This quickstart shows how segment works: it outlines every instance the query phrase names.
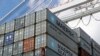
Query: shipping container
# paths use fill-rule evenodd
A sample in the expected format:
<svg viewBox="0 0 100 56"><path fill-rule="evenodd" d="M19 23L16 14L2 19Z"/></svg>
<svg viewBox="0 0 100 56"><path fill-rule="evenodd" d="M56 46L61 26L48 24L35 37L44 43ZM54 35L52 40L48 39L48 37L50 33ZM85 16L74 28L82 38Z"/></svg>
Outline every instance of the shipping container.
<svg viewBox="0 0 100 56"><path fill-rule="evenodd" d="M14 24L15 26L14 22L15 23L14 19L13 21L7 22L6 25L5 33L6 33L10 32L14 30Z"/></svg>
<svg viewBox="0 0 100 56"><path fill-rule="evenodd" d="M46 33L46 29L47 25L46 27L47 22L45 21L37 24L36 25L36 31L35 35L40 35L38 34Z"/></svg>
<svg viewBox="0 0 100 56"><path fill-rule="evenodd" d="M93 49L94 49L100 53L100 46L96 41L92 40L92 45Z"/></svg>
<svg viewBox="0 0 100 56"><path fill-rule="evenodd" d="M3 34L4 34L5 30L5 24L1 25L0 26L0 35Z"/></svg>
<svg viewBox="0 0 100 56"><path fill-rule="evenodd" d="M0 35L0 47L3 46L4 39L4 35Z"/></svg>
<svg viewBox="0 0 100 56"><path fill-rule="evenodd" d="M61 56L59 55L55 52L48 48L42 48L44 47L41 48L36 50L35 52L35 56Z"/></svg>
<svg viewBox="0 0 100 56"><path fill-rule="evenodd" d="M14 32L8 32L10 33L6 33L4 37L4 45L8 45L13 43L14 36Z"/></svg>
<svg viewBox="0 0 100 56"><path fill-rule="evenodd" d="M72 51L68 48L59 42L54 39L52 38L54 37L48 36L47 42L47 46L59 54L59 55L64 56L77 56L78 54L77 52L77 54Z"/></svg>
<svg viewBox="0 0 100 56"><path fill-rule="evenodd" d="M42 21L47 19L47 9L43 9L45 10L37 11L36 14L36 23L38 23Z"/></svg>
<svg viewBox="0 0 100 56"><path fill-rule="evenodd" d="M18 54L16 55L12 55L15 56L22 56L22 54Z"/></svg>
<svg viewBox="0 0 100 56"><path fill-rule="evenodd" d="M92 56L82 48L79 48L79 56Z"/></svg>
<svg viewBox="0 0 100 56"><path fill-rule="evenodd" d="M51 24L49 22L48 24L47 33L51 35L52 36L54 36L52 37L56 39L63 44L76 53L78 53L78 44L71 39L59 30L57 29L59 28L57 28ZM77 41L78 43L78 40Z"/></svg>
<svg viewBox="0 0 100 56"><path fill-rule="evenodd" d="M34 34L34 25L32 25L30 26L25 28L24 39L30 38L30 37L34 36L35 32Z"/></svg>
<svg viewBox="0 0 100 56"><path fill-rule="evenodd" d="M100 52L99 52L94 49L93 48L93 52L92 56L100 56Z"/></svg>
<svg viewBox="0 0 100 56"><path fill-rule="evenodd" d="M4 55L3 54L3 47L0 47L0 56Z"/></svg>
<svg viewBox="0 0 100 56"><path fill-rule="evenodd" d="M34 50L35 46L34 48L35 44L34 41L34 37L30 37L32 38L25 39L23 43L23 51L26 52Z"/></svg>
<svg viewBox="0 0 100 56"><path fill-rule="evenodd" d="M70 45L70 48L68 46L67 47L63 45L61 42L57 42L57 40L54 40L54 37L52 37L46 34L38 35L38 36L37 35L35 40L35 49L38 49L42 47L48 47L55 51L54 51L59 53L59 51L58 51L59 48L58 48L58 44L60 43L62 45L64 46L64 49L66 47L66 50L65 51L69 52L70 56L72 52L73 56L75 56L76 54L78 54L78 48L77 45L75 45L74 43L69 43L69 44L72 44ZM67 45L67 42L66 42L66 45ZM58 36L57 38L59 38ZM71 45L73 45L72 47ZM68 55L66 54L66 55ZM67 40L66 40L67 41ZM74 54L75 53L75 54Z"/></svg>
<svg viewBox="0 0 100 56"><path fill-rule="evenodd" d="M34 56L34 52L32 51L28 52L27 52L22 55L24 56Z"/></svg>
<svg viewBox="0 0 100 56"><path fill-rule="evenodd" d="M29 26L35 24L35 13L31 13L33 14L26 15L25 18L25 26Z"/></svg>
<svg viewBox="0 0 100 56"><path fill-rule="evenodd" d="M12 45L7 45L9 46L5 46L3 52L3 56L12 56Z"/></svg>
<svg viewBox="0 0 100 56"><path fill-rule="evenodd" d="M36 36L35 41L35 49L39 49L41 47L45 47L46 45L46 35L44 34L42 35L40 35Z"/></svg>
<svg viewBox="0 0 100 56"><path fill-rule="evenodd" d="M91 55L92 55L92 50L91 45L90 45L85 41L82 39L81 39L79 44L81 48L82 48Z"/></svg>
<svg viewBox="0 0 100 56"><path fill-rule="evenodd" d="M58 28L60 30L70 38L74 41L77 42L77 36L75 32L71 29L63 22L56 16L47 9L43 9L45 10L38 11L36 14L36 23L38 24L42 22L46 20L47 21L51 23L57 27L55 28ZM41 25L42 24L40 24L40 25Z"/></svg>
<svg viewBox="0 0 100 56"><path fill-rule="evenodd" d="M20 29L20 30L15 31L14 36L14 42L18 41L23 40L24 33L24 29Z"/></svg>
<svg viewBox="0 0 100 56"><path fill-rule="evenodd" d="M48 23L45 21L42 22L37 24L36 25L36 36L43 34L43 33L47 33L53 36L54 36L54 38L61 42L69 48L75 52L78 53L78 45L77 47L78 38L76 38L77 40L77 42L74 42L71 38L70 40L69 36L67 36L63 33L61 32L63 31L61 31L53 25L52 24L48 22ZM47 26L46 27L46 25L47 25ZM37 38L38 37L36 37L36 38ZM41 46L41 45L40 44L40 46Z"/></svg>
<svg viewBox="0 0 100 56"><path fill-rule="evenodd" d="M23 52L23 41L19 41L19 42L14 43L13 48L13 55L15 55Z"/></svg>
<svg viewBox="0 0 100 56"><path fill-rule="evenodd" d="M15 20L15 30L17 30L23 28L25 25L24 21L25 22L24 18L25 20L25 16L23 17L21 17Z"/></svg>
<svg viewBox="0 0 100 56"><path fill-rule="evenodd" d="M86 43L91 44L91 39L89 35L84 32L81 28L77 28L73 30L77 33L77 35L78 37L85 40L85 42L88 42Z"/></svg>

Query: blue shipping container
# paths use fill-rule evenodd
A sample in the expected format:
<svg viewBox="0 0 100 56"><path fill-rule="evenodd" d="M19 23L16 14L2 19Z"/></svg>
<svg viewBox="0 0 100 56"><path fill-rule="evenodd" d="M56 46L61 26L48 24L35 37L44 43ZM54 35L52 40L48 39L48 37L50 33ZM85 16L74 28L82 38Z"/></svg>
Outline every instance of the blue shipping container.
<svg viewBox="0 0 100 56"><path fill-rule="evenodd" d="M9 32L11 33L6 33L5 36L4 41L4 45L8 45L13 43L14 36L14 32Z"/></svg>

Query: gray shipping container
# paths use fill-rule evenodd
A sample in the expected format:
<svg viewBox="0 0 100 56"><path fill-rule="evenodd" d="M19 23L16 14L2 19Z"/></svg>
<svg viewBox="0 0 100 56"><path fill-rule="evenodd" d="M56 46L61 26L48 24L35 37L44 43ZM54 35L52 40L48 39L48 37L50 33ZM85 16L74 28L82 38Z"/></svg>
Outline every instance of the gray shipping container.
<svg viewBox="0 0 100 56"><path fill-rule="evenodd" d="M6 23L6 28L5 33L7 33L13 31L14 31L14 24L15 26L14 22L16 22L14 20Z"/></svg>
<svg viewBox="0 0 100 56"><path fill-rule="evenodd" d="M13 48L13 55L15 55L23 52L23 41L19 41L19 42L14 43Z"/></svg>
<svg viewBox="0 0 100 56"><path fill-rule="evenodd" d="M0 34L4 34L5 28L5 24L1 25L0 26Z"/></svg>
<svg viewBox="0 0 100 56"><path fill-rule="evenodd" d="M20 30L15 31L14 36L14 42L18 41L23 40L24 33L24 29L20 29Z"/></svg>
<svg viewBox="0 0 100 56"><path fill-rule="evenodd" d="M15 30L17 30L23 28L25 25L25 19L24 21L25 17L22 17L15 20Z"/></svg>
<svg viewBox="0 0 100 56"><path fill-rule="evenodd" d="M91 55L92 55L92 50L91 45L90 45L85 41L82 39L80 41L80 47L82 48Z"/></svg>
<svg viewBox="0 0 100 56"><path fill-rule="evenodd" d="M31 13L33 14L26 15L25 20L25 26L29 26L34 24L35 22L35 13Z"/></svg>
<svg viewBox="0 0 100 56"><path fill-rule="evenodd" d="M94 49L93 48L93 52L92 56L100 56L100 52L99 52Z"/></svg>
<svg viewBox="0 0 100 56"><path fill-rule="evenodd" d="M93 49L94 49L100 53L100 46L96 41L92 40L92 45Z"/></svg>
<svg viewBox="0 0 100 56"><path fill-rule="evenodd" d="M47 9L43 9L45 10L38 11L36 14L36 22L37 24L45 20L49 21L50 22L54 25L57 27L55 28L57 28L62 31L62 32L68 36L69 36L69 39L70 37L73 41L77 42L77 36L75 32L71 29L63 22L57 17Z"/></svg>
<svg viewBox="0 0 100 56"><path fill-rule="evenodd" d="M91 39L89 35L84 32L81 28L77 28L73 30L77 33L77 35L78 37L84 39L90 46L91 42Z"/></svg>
<svg viewBox="0 0 100 56"><path fill-rule="evenodd" d="M0 56L2 56L3 52L3 47L0 47Z"/></svg>
<svg viewBox="0 0 100 56"><path fill-rule="evenodd" d="M5 46L3 52L3 56L12 56L12 45L7 45L9 46Z"/></svg>
<svg viewBox="0 0 100 56"><path fill-rule="evenodd" d="M69 49L65 46L51 37L52 36L48 36L47 41L47 46L59 54L59 55L64 56L78 56L78 54L76 54Z"/></svg>
<svg viewBox="0 0 100 56"><path fill-rule="evenodd" d="M32 25L30 26L25 28L24 39L31 37L35 36L34 35L34 25Z"/></svg>
<svg viewBox="0 0 100 56"><path fill-rule="evenodd" d="M4 39L4 35L0 35L0 46L3 46Z"/></svg>
<svg viewBox="0 0 100 56"><path fill-rule="evenodd" d="M27 52L22 55L24 56L34 56L34 52L32 51L28 52Z"/></svg>

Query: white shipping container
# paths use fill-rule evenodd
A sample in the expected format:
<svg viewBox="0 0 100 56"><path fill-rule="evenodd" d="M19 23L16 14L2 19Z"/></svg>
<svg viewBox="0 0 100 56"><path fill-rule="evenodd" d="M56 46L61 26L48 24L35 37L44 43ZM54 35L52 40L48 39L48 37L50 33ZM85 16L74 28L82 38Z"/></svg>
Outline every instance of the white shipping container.
<svg viewBox="0 0 100 56"><path fill-rule="evenodd" d="M59 55L64 56L77 56L79 54L76 54L69 49L65 46L54 39L52 37L48 36L47 42L48 40L47 45L47 46L59 54Z"/></svg>
<svg viewBox="0 0 100 56"><path fill-rule="evenodd" d="M35 23L35 13L31 13L33 14L26 15L25 20L25 26L29 26Z"/></svg>
<svg viewBox="0 0 100 56"><path fill-rule="evenodd" d="M99 52L94 49L93 50L93 55L91 56L99 56L100 54L100 52Z"/></svg>
<svg viewBox="0 0 100 56"><path fill-rule="evenodd" d="M34 25L32 25L30 26L25 28L24 39L31 37L35 36L34 35Z"/></svg>
<svg viewBox="0 0 100 56"><path fill-rule="evenodd" d="M19 42L14 43L13 48L13 55L15 55L23 52L23 41L19 41Z"/></svg>
<svg viewBox="0 0 100 56"><path fill-rule="evenodd" d="M82 39L80 41L80 47L82 48L91 55L92 55L92 50L91 45L90 45L85 41Z"/></svg>
<svg viewBox="0 0 100 56"><path fill-rule="evenodd" d="M91 39L89 35L84 32L81 28L77 28L73 30L77 33L77 35L78 37L84 39L90 46L91 42Z"/></svg>
<svg viewBox="0 0 100 56"><path fill-rule="evenodd" d="M99 52L100 54L100 45L96 42L93 40L92 39L92 44L93 48Z"/></svg>
<svg viewBox="0 0 100 56"><path fill-rule="evenodd" d="M6 23L6 28L5 33L6 33L10 32L14 30L14 23L15 21L14 20Z"/></svg>
<svg viewBox="0 0 100 56"><path fill-rule="evenodd" d="M35 35L40 35L38 34L46 33L46 26L47 22L45 21L42 22L37 24L36 25L36 31Z"/></svg>
<svg viewBox="0 0 100 56"><path fill-rule="evenodd" d="M5 28L5 24L1 25L0 26L0 34L4 34Z"/></svg>
<svg viewBox="0 0 100 56"><path fill-rule="evenodd" d="M47 9L46 9L36 12L36 23L40 22L47 19L47 15L46 17L47 13Z"/></svg>
<svg viewBox="0 0 100 56"><path fill-rule="evenodd" d="M53 38L57 39L59 41L69 48L71 50L75 52L76 53L78 53L78 44L75 42L71 40L73 39L71 39L59 30L51 24L49 23L48 22L48 26L47 30L48 34L53 35L51 36L55 36ZM77 39L77 41L78 41L78 40Z"/></svg>
<svg viewBox="0 0 100 56"><path fill-rule="evenodd" d="M0 46L3 46L4 39L4 35L0 35Z"/></svg>
<svg viewBox="0 0 100 56"><path fill-rule="evenodd" d="M18 41L23 40L24 30L25 29L22 29L15 31L14 36L14 42Z"/></svg>
<svg viewBox="0 0 100 56"><path fill-rule="evenodd" d="M3 52L3 47L0 47L0 56L2 56Z"/></svg>
<svg viewBox="0 0 100 56"><path fill-rule="evenodd" d="M3 56L12 56L12 45L7 45L6 47L5 45L3 52Z"/></svg>
<svg viewBox="0 0 100 56"><path fill-rule="evenodd" d="M40 35L36 36L35 41L35 49L39 49L41 47L45 47L46 45L46 34L42 34L44 35Z"/></svg>
<svg viewBox="0 0 100 56"><path fill-rule="evenodd" d="M31 52L27 52L22 55L24 56L34 56L34 52L32 50Z"/></svg>

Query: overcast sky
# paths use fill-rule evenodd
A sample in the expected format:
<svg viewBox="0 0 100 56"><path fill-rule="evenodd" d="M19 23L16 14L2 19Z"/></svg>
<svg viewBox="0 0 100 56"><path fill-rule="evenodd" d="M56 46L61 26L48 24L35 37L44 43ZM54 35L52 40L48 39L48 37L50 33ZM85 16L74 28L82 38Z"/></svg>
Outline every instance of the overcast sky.
<svg viewBox="0 0 100 56"><path fill-rule="evenodd" d="M81 21L78 26L78 27L82 27L80 28L85 29L83 30L87 33L95 40L100 44L100 28L99 30L100 26L100 22L95 20L94 19L93 17L89 25L88 26L84 26L84 25ZM19 8L18 8L14 11L8 16L6 17L4 21L9 19L9 20L17 17L26 13L28 10L33 9L34 3L33 5L34 1L35 0L25 0L26 1L24 3L19 6ZM9 0L11 1L7 0L0 0L0 18L1 18L7 14L8 12L9 14L9 10L10 11L16 6L23 1L25 1L23 0ZM54 0L51 2L53 3L49 3L50 0L47 1L43 4L49 4L47 5L51 4L50 6L48 7L52 7L54 5L51 5L53 4L58 5L58 3L63 4L68 1L66 0L61 1L63 0L59 1L61 0ZM73 13L73 12L71 9L70 11L66 11L61 13L57 16L62 17L65 15L68 15ZM72 27L76 25L79 20L77 20L68 24L70 25L68 26ZM88 17L85 17L83 18L85 23L88 23L89 19L89 15ZM99 18L100 13L94 15L98 20L100 18L100 16ZM34 6L38 6L39 9L40 7L41 9L41 7L37 5L40 4L43 6L44 5L40 3L42 2L38 2L38 4L36 5ZM84 1L82 0L75 0L75 3L80 1ZM39 1L43 1L45 0L41 0ZM55 4L56 1L57 4ZM37 8L36 9L34 10L37 10Z"/></svg>

